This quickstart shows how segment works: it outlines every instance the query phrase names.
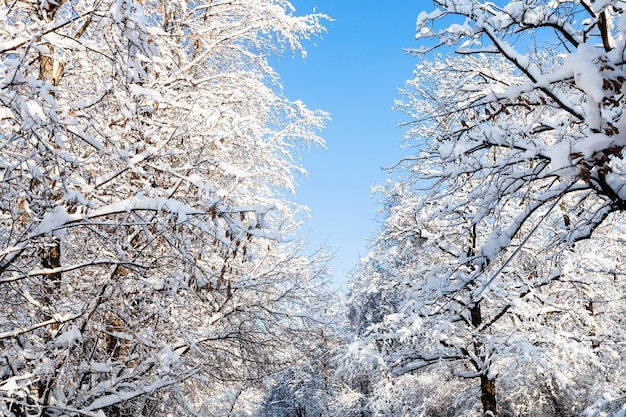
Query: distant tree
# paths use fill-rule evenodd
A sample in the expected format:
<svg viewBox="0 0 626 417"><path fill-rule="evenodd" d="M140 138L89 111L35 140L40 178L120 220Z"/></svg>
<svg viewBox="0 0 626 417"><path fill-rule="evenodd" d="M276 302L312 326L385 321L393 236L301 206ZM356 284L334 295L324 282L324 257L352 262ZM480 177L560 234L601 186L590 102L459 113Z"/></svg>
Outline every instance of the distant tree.
<svg viewBox="0 0 626 417"><path fill-rule="evenodd" d="M334 368L330 362L336 343L334 333L322 330L318 336L317 343L312 350L307 352L298 363L282 372L273 379L271 385L267 390L258 410L253 415L257 417L319 417L328 415L328 403L332 389L331 384Z"/></svg>
<svg viewBox="0 0 626 417"><path fill-rule="evenodd" d="M301 244L292 240L306 210L291 200L297 176L305 172L296 159L298 147L323 143L316 133L327 117L283 96L267 57L285 52L305 53L300 42L323 31L320 14L297 17L290 3L282 0L226 1L43 0L3 2L0 14L0 415L206 415L243 414L258 400L261 380L286 368L314 344L325 301L325 256L303 257Z"/></svg>

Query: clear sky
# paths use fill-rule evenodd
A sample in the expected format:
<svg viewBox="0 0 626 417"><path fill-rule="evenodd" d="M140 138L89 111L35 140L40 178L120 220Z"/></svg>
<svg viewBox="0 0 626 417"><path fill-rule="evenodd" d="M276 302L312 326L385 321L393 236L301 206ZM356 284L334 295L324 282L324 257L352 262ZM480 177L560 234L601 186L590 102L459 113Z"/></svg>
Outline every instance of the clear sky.
<svg viewBox="0 0 626 417"><path fill-rule="evenodd" d="M408 151L400 149L403 130L396 125L405 119L402 114L391 110L394 100L401 97L398 91L411 76L418 58L405 54L403 48L418 46L414 39L416 18L423 9L432 9L430 2L398 0L381 1L365 0L291 0L299 15L317 11L331 16L335 21L327 23L328 33L307 45L308 55L304 61L298 57L281 59L276 68L281 77L287 98L301 100L311 108L331 112L332 120L322 134L327 144L327 150L315 149L303 156L303 163L309 174L308 178L301 181L295 199L312 209L312 219L303 227L312 248L323 245L336 254L332 266L332 275L336 282L345 282L345 272L352 269L359 257L366 254L366 240L376 226L377 197L371 198L371 189L374 185L384 183L390 174L381 167L388 167L396 163Z"/></svg>

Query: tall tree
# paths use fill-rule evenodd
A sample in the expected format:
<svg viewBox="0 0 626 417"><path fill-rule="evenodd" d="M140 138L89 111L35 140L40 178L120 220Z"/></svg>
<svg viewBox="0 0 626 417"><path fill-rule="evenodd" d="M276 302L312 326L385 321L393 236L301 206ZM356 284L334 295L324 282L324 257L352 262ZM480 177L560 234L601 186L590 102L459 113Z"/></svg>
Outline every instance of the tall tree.
<svg viewBox="0 0 626 417"><path fill-rule="evenodd" d="M325 278L324 256L304 257L299 243L290 242L306 210L290 200L297 176L305 172L296 160L298 147L323 143L316 133L326 117L284 97L267 57L285 52L304 53L301 42L323 31L321 15L295 16L289 1L221 1L43 0L5 2L0 8L0 328L0 413L20 415L118 415L167 413L197 415L243 413L261 379L284 368L315 340Z"/></svg>
<svg viewBox="0 0 626 417"><path fill-rule="evenodd" d="M375 246L357 286L373 276L403 277L383 284L390 289L397 311L381 312L381 323L368 325L362 351L376 351L385 367L419 379L422 369L447 364L447 374L480 379L480 408L486 416L499 412L526 415L532 407L552 401L556 409L533 410L540 413L580 412L595 396L594 389L607 389L607 397L623 397L618 379L586 385L583 402L568 396L566 369L576 369L589 376L598 365L612 375L610 361L594 359L603 343L597 340L595 301L587 295L592 288L606 301L615 287L611 268L600 267L592 283L563 268L573 262L565 248L571 247L574 260L591 247L619 240L611 233L621 227L620 214L624 210L623 117L623 55L626 43L622 1L591 2L497 1L436 0L437 10L421 13L417 20L417 37L425 45L412 51L421 54L446 45L458 55L420 63L398 107L410 116L408 141L417 151L401 163L407 178L402 187L423 192L423 197L406 203L411 234L430 226L439 228L424 253L439 260L426 266L414 260L403 264L413 250L385 229L380 241L392 243L393 250ZM467 398L444 391L445 398L457 398L453 403L468 406ZM554 358L566 357L569 365L560 369ZM624 311L621 303L608 303L617 314ZM536 364L522 360L521 352L537 359ZM552 335L556 330L566 328L572 333ZM377 294L372 288L355 294ZM542 398L538 404L528 405L533 398ZM569 321L559 314L567 310ZM356 298L356 308L365 303Z"/></svg>
<svg viewBox="0 0 626 417"><path fill-rule="evenodd" d="M443 45L453 48L459 57L419 67L414 81L409 84L407 101L400 105L413 119L409 136L419 139L420 152L408 162L425 172L432 199L455 192L456 202L440 214L452 220L459 218L456 212L465 210L469 219L465 226L468 230L482 222L488 231L470 260L476 267L468 282L477 282L476 297L493 277L483 274L485 267L516 239L522 243L540 222L549 223L551 218L561 219L558 241L570 244L588 237L611 214L625 210L623 149L625 145L622 88L624 80L623 57L626 41L622 1L549 2L534 0L500 3L458 0L433 1L439 7L430 13L422 12L417 19L417 36L424 44L416 53L426 52ZM444 71L436 81L432 76L433 69ZM443 88L434 87L435 81L441 83Z"/></svg>
<svg viewBox="0 0 626 417"><path fill-rule="evenodd" d="M601 226L603 235L578 244L575 249L546 258L542 242L545 232L538 233L527 249L519 253L477 302L469 291L451 293L451 287L460 285L450 272L460 268L471 269L471 264L459 267L456 260L473 244L474 236L463 236L463 228L451 229L447 222L430 220L430 210L439 211L436 206L423 206L423 196L413 194L405 183L387 190L386 221L370 252L354 275L348 305L352 331L337 360L339 366L335 402L344 415L464 416L471 415L579 415L602 394L607 398L619 398L623 384L623 354L619 346L624 342L624 332L610 330L621 327L623 312L623 267L615 261L624 255L620 225L613 223ZM597 255L591 251L602 246L603 252ZM482 238L477 227L476 240Z"/></svg>

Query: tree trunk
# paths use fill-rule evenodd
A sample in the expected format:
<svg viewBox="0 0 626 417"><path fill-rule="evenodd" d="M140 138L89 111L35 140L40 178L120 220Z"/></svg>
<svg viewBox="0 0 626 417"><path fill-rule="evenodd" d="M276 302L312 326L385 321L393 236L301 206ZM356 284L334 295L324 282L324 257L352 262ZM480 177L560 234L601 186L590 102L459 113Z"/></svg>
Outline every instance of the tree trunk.
<svg viewBox="0 0 626 417"><path fill-rule="evenodd" d="M497 416L496 401L496 392L495 381L491 379L486 375L481 375L481 400L483 407L483 416Z"/></svg>
<svg viewBox="0 0 626 417"><path fill-rule="evenodd" d="M497 414L496 391L495 380L488 377L488 369L480 369L478 370L483 373L480 375L481 397L481 401L483 408L483 416L496 416ZM477 302L469 308L472 324L474 328L478 328L482 322L480 303ZM486 358L482 348L482 343L478 342L474 342L474 352L481 362L484 362Z"/></svg>
<svg viewBox="0 0 626 417"><path fill-rule="evenodd" d="M46 320L52 319L55 309L55 297L60 291L62 275L59 271L44 275L42 286L42 303L44 318ZM60 63L55 71L54 47L47 42L48 54L39 53L39 79L49 81L53 86L57 86L63 69ZM56 269L61 267L61 243L59 239L51 236L49 241L38 252L38 257L44 269ZM42 408L41 415L48 416L48 405L53 387L56 381L55 375L48 377L41 377L36 384L40 404ZM43 17L50 23L64 0L49 3L44 8L45 13ZM46 333L48 341L52 339L53 335L59 328L58 323L52 323ZM63 359L59 362L57 368L62 365ZM55 92L49 92L53 97Z"/></svg>
<svg viewBox="0 0 626 417"><path fill-rule="evenodd" d="M590 335L592 339L591 343L592 347L594 350L600 347L600 343L599 342L596 338L597 334L596 331L596 327L594 323L592 322L591 326ZM591 316L591 320L595 322L595 314L593 300L592 302L591 300L586 303L585 308Z"/></svg>
<svg viewBox="0 0 626 417"><path fill-rule="evenodd" d="M52 244L46 246L39 251L39 258L43 268L50 269L61 268L61 249L60 240L53 238ZM47 307L51 306L52 302L52 296L59 291L61 280L61 272L55 272L46 275L43 287L43 305Z"/></svg>

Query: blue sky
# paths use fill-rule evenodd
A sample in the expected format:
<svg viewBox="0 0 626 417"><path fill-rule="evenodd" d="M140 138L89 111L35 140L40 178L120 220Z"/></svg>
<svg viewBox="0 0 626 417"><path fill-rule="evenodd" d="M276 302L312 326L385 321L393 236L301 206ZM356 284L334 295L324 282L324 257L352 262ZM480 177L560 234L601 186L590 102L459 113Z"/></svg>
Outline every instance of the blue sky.
<svg viewBox="0 0 626 417"><path fill-rule="evenodd" d="M285 57L275 66L284 84L286 97L300 99L311 108L331 112L332 119L322 134L327 144L327 149L313 149L309 154L303 153L303 163L310 175L301 181L295 199L311 208L312 218L303 228L312 249L323 245L336 255L332 265L332 274L336 283L345 282L345 272L352 269L359 257L366 254L366 239L378 225L374 221L378 206L376 197L371 198L371 189L374 185L384 183L390 174L380 168L394 165L407 151L400 148L403 131L396 125L405 119L402 114L391 110L394 100L401 97L398 91L411 76L418 59L407 54L401 49L417 46L414 36L416 19L421 10L433 8L429 2L412 1L292 0L299 16L315 10L329 15L335 20L327 23L328 33L307 46L308 54L306 59Z"/></svg>

